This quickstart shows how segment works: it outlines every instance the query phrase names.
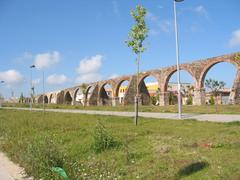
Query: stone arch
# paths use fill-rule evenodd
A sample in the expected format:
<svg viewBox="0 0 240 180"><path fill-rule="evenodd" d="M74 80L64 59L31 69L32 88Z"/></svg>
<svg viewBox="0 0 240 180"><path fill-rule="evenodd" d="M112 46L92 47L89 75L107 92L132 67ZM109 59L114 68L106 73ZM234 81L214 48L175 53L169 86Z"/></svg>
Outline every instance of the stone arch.
<svg viewBox="0 0 240 180"><path fill-rule="evenodd" d="M95 85L91 85L87 87L86 92L85 99L86 97L87 101L91 98L94 88L95 90Z"/></svg>
<svg viewBox="0 0 240 180"><path fill-rule="evenodd" d="M169 81L173 74L177 72L177 68L175 67L169 71L168 72L165 78L163 83L163 87L161 87L161 90L164 92L168 91L167 90ZM189 69L184 67L180 67L180 71L184 71L188 73L189 75L190 73L190 75L197 84L197 81L197 80L193 72ZM195 84L196 87L198 85L196 84Z"/></svg>
<svg viewBox="0 0 240 180"><path fill-rule="evenodd" d="M112 105L112 100L114 96L113 86L111 82L106 82L102 84L99 89L99 94L98 92L99 96L99 104L102 105ZM107 86L108 84L109 88L110 89L106 89L105 86Z"/></svg>
<svg viewBox="0 0 240 180"><path fill-rule="evenodd" d="M127 91L129 87L130 82L129 78L125 78L120 80L119 80L116 85L116 87L114 91L115 91L116 104L124 104L124 99ZM122 84L125 82L128 82L128 84L126 88L120 89Z"/></svg>
<svg viewBox="0 0 240 180"><path fill-rule="evenodd" d="M148 73L141 76L140 75L138 87L139 89L139 94L141 98L141 104L144 105L148 105L152 103L155 104L153 105L159 104L159 93L158 95L160 88L160 81L158 76L154 73ZM144 81L148 78L153 78L157 81L155 82L146 82ZM153 102L153 97L157 97L156 102Z"/></svg>
<svg viewBox="0 0 240 180"><path fill-rule="evenodd" d="M159 78L159 77L156 72L149 72L145 73L139 75L138 87L139 85L143 80L144 82L144 79L148 78L146 77L151 77L151 76L155 78L158 82L160 85Z"/></svg>
<svg viewBox="0 0 240 180"><path fill-rule="evenodd" d="M42 96L44 95L40 95L37 101L40 105L41 102L42 104L44 99L44 103L47 104L48 103L48 99L47 95Z"/></svg>
<svg viewBox="0 0 240 180"><path fill-rule="evenodd" d="M94 84L92 84L87 87L86 91L85 100L85 104L89 106L90 105L98 105L98 84L96 83Z"/></svg>
<svg viewBox="0 0 240 180"><path fill-rule="evenodd" d="M43 102L43 95L40 95L37 100L38 105L39 104Z"/></svg>
<svg viewBox="0 0 240 180"><path fill-rule="evenodd" d="M49 100L49 104L52 104L53 102L54 95L52 94L50 94Z"/></svg>
<svg viewBox="0 0 240 180"><path fill-rule="evenodd" d="M73 100L71 95L69 91L67 91L64 96L64 103L67 104L72 104L72 102Z"/></svg>
<svg viewBox="0 0 240 180"><path fill-rule="evenodd" d="M73 103L79 105L83 105L84 102L83 102L85 98L83 92L82 94L82 89L79 87L80 88L76 88L73 94ZM86 94L85 95L86 97Z"/></svg>
<svg viewBox="0 0 240 180"><path fill-rule="evenodd" d="M48 102L48 98L47 95L44 95L44 103L47 104L48 104L49 100Z"/></svg>
<svg viewBox="0 0 240 180"><path fill-rule="evenodd" d="M240 65L236 62L230 59L216 59L216 60L208 62L207 65L205 65L201 73L199 80L199 89L203 89L204 87L204 81L206 76L208 72L214 65L225 62L229 63L235 66L237 70L240 69Z"/></svg>
<svg viewBox="0 0 240 180"><path fill-rule="evenodd" d="M177 83L174 87L174 83L173 85L169 87L169 82L170 80L177 71L177 67L175 66L173 67L171 67L166 70L167 72L165 73L166 75L163 82L162 86L160 87L162 92L161 91L162 96L161 105L172 105L177 104L178 100ZM181 71L187 74L186 75L190 76L193 81L194 81L194 85L193 86L190 84L183 84L183 79L181 76L181 103L186 104L193 104L194 98L193 99L195 91L195 90L197 86L197 78L196 78L194 73L193 72L192 67L187 66L187 68L185 64L181 66L180 67L180 71ZM191 99L191 101L188 100Z"/></svg>
<svg viewBox="0 0 240 180"><path fill-rule="evenodd" d="M57 98L56 103L59 104L63 104L64 102L64 91L61 91L57 93Z"/></svg>

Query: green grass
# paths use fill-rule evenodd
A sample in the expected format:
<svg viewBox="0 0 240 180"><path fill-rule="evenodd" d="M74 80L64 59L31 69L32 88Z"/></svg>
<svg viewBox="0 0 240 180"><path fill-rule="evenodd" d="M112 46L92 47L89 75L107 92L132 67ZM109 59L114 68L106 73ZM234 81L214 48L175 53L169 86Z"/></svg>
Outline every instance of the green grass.
<svg viewBox="0 0 240 180"><path fill-rule="evenodd" d="M138 127L134 125L132 118L122 117L60 113L36 112L9 110L0 109L0 150L6 152L11 159L23 166L28 174L33 176L37 179L61 179L50 168L57 166L63 168L67 173L71 179L149 179L239 179L240 177L240 122L226 123L199 122L194 120L160 120L141 118ZM100 151L96 151L93 147L100 147L99 144L103 147ZM108 145L104 146L100 143L107 141ZM100 122L101 128L98 127Z"/></svg>
<svg viewBox="0 0 240 180"><path fill-rule="evenodd" d="M182 111L183 109L183 113L188 113L209 114L240 114L240 105L218 105L217 108L217 112L216 110L216 106L210 105L194 106L188 105L184 105ZM80 109L89 110L110 111L134 111L134 107L133 105L129 106L121 106L121 105L113 107L114 106L88 106L84 107L79 105L73 105L75 106L70 105L58 104L45 104L46 108L61 109ZM161 106L156 106L150 105L148 106L140 106L139 109L140 112L154 112L173 113L177 113L178 109L177 105ZM6 103L2 106L9 107L29 107L29 104L8 104ZM42 108L42 104L34 104L33 107L38 108Z"/></svg>

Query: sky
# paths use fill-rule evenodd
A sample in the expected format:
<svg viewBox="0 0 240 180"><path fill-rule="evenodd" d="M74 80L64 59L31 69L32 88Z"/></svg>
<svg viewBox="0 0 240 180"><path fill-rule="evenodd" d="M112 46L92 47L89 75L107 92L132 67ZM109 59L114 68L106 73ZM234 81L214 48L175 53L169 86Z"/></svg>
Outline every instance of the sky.
<svg viewBox="0 0 240 180"><path fill-rule="evenodd" d="M167 0L52 0L21 0L0 0L0 79L6 83L0 83L0 93L7 98L13 95L19 97L22 91L26 97L30 92L31 73L36 93L42 93L43 73L46 91L52 91L63 88L74 86L84 82L90 82L135 73L136 69L135 56L125 42L127 40L129 31L134 24L130 11L140 4L147 8L146 22L149 29L149 35L145 42L146 50L143 54L140 64L140 70L142 71L165 67L176 64L173 10L173 0ZM180 50L180 62L185 63L197 60L226 54L240 51L240 13L239 8L240 0L211 0L186 0L177 4ZM214 66L206 76L226 82L227 86L231 88L237 70L233 65L226 63L221 63ZM192 78L186 73L182 73L182 82L191 82ZM174 74L171 81L176 81ZM36 68L29 68L34 64Z"/></svg>

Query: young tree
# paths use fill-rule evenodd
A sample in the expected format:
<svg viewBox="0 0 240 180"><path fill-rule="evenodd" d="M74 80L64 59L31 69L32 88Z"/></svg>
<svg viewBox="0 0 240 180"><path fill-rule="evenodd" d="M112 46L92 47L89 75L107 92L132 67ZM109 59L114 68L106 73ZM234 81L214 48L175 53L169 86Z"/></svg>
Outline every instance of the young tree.
<svg viewBox="0 0 240 180"><path fill-rule="evenodd" d="M132 16L136 23L131 29L130 33L129 34L128 39L126 42L127 44L137 56L136 60L137 66L137 78L136 87L137 89L135 99L135 123L137 126L138 118L138 106L139 92L138 88L139 74L139 64L141 57L141 52L142 54L145 50L145 48L143 45L144 40L148 37L147 32L148 34L148 29L145 22L145 17L147 13L147 11L143 6L139 5L136 7L136 11L132 10L131 12L131 16Z"/></svg>
<svg viewBox="0 0 240 180"><path fill-rule="evenodd" d="M217 112L217 108L218 100L217 98L220 93L220 89L221 91L224 87L225 86L225 82L222 81L218 81L210 78L211 79L207 79L205 82L205 86L209 89L211 94L215 97L216 112Z"/></svg>

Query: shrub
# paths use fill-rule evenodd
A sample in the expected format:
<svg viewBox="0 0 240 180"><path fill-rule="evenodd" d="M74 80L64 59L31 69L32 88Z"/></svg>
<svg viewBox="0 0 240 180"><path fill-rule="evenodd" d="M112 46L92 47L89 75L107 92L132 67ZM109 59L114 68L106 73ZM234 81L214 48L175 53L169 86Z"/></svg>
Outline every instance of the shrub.
<svg viewBox="0 0 240 180"><path fill-rule="evenodd" d="M187 105L192 105L193 103L193 99L191 95L188 97L186 104L187 102Z"/></svg>
<svg viewBox="0 0 240 180"><path fill-rule="evenodd" d="M156 105L157 101L157 100L156 96L151 96L151 104Z"/></svg>
<svg viewBox="0 0 240 180"><path fill-rule="evenodd" d="M209 102L210 105L214 105L215 103L214 97L211 95Z"/></svg>
<svg viewBox="0 0 240 180"><path fill-rule="evenodd" d="M93 137L93 142L92 147L95 152L96 153L100 153L106 150L114 148L119 146L120 144L119 142L114 139L112 135L108 132L106 128L103 124L99 122L96 126L94 130Z"/></svg>

